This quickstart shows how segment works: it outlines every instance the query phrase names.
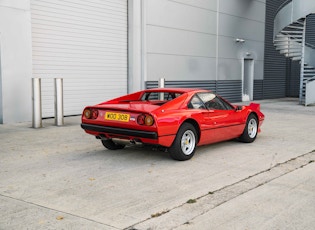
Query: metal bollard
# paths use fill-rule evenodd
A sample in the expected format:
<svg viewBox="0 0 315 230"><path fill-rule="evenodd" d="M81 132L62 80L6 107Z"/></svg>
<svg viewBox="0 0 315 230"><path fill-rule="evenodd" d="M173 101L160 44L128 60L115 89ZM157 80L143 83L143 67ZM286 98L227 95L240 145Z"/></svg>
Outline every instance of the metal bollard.
<svg viewBox="0 0 315 230"><path fill-rule="evenodd" d="M165 78L160 78L159 81L158 87L160 88L164 88L165 86Z"/></svg>
<svg viewBox="0 0 315 230"><path fill-rule="evenodd" d="M54 79L55 91L55 124L56 126L60 126L64 125L64 121L63 100L63 79L61 78L56 78Z"/></svg>
<svg viewBox="0 0 315 230"><path fill-rule="evenodd" d="M41 128L42 126L42 112L41 93L41 79L39 78L32 78L32 105L33 109L32 120L32 127L35 128Z"/></svg>
<svg viewBox="0 0 315 230"><path fill-rule="evenodd" d="M158 87L160 88L164 88L165 86L165 78L160 78L158 83ZM159 100L164 100L164 93L160 93L159 96Z"/></svg>

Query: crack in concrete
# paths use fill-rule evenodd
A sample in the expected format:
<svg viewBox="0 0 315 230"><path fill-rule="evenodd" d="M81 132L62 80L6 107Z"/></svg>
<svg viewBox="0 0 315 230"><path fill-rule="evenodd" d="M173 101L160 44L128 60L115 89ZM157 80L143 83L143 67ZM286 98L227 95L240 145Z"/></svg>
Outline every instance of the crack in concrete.
<svg viewBox="0 0 315 230"><path fill-rule="evenodd" d="M190 204L187 202L172 208L166 211L157 217L151 217L137 223L125 229L129 230L152 229L175 229L183 225L188 224L196 218L225 203L254 189L264 185L278 178L315 162L315 150L291 159L285 162L277 164L269 168L230 185L221 188L215 191L212 191L206 194L196 198L193 198L198 202Z"/></svg>
<svg viewBox="0 0 315 230"><path fill-rule="evenodd" d="M20 199L5 195L1 194L0 193L0 197L2 197L8 199L14 200L18 202L26 204L39 208L48 210L53 211L59 214L59 213L62 214L69 216L71 216L77 218L86 220L86 221L94 223L105 226L115 229L119 229L119 228L103 223L92 219L86 218L86 217L74 214L64 211L59 210L45 206L31 202Z"/></svg>

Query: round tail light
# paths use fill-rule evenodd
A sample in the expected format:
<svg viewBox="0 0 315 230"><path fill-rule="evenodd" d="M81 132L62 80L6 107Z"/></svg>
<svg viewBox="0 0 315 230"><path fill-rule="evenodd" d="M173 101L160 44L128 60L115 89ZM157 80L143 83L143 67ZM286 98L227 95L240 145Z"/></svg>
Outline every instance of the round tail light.
<svg viewBox="0 0 315 230"><path fill-rule="evenodd" d="M137 119L137 123L140 125L144 125L145 123L145 115L142 114L138 116Z"/></svg>
<svg viewBox="0 0 315 230"><path fill-rule="evenodd" d="M145 118L145 125L149 126L153 125L154 121L153 117L151 115L147 115Z"/></svg>
<svg viewBox="0 0 315 230"><path fill-rule="evenodd" d="M97 119L98 115L98 111L97 109L93 109L87 108L89 109L85 109L83 112L83 116L87 119Z"/></svg>
<svg viewBox="0 0 315 230"><path fill-rule="evenodd" d="M92 114L91 110L89 109L85 109L83 113L83 114L86 119L90 119Z"/></svg>
<svg viewBox="0 0 315 230"><path fill-rule="evenodd" d="M140 125L152 126L154 124L154 120L152 116L147 114L145 115L146 114L142 114L138 116L137 119L137 123Z"/></svg>
<svg viewBox="0 0 315 230"><path fill-rule="evenodd" d="M98 115L98 110L94 109L92 109L92 119L97 119Z"/></svg>

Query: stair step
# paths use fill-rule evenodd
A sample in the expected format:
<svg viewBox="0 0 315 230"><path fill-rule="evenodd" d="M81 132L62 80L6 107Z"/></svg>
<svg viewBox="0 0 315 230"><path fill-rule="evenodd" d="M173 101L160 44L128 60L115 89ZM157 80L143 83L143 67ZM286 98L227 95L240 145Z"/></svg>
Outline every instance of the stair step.
<svg viewBox="0 0 315 230"><path fill-rule="evenodd" d="M292 34L301 34L302 36L303 32L304 31L298 31L294 30L290 31L292 30L282 30L281 33Z"/></svg>
<svg viewBox="0 0 315 230"><path fill-rule="evenodd" d="M279 38L288 38L288 35L282 34L277 34L276 37Z"/></svg>
<svg viewBox="0 0 315 230"><path fill-rule="evenodd" d="M300 39L289 39L285 38L287 39L275 39L274 42L285 43L290 43L288 42L294 43L292 42L299 43L303 41L304 40Z"/></svg>
<svg viewBox="0 0 315 230"><path fill-rule="evenodd" d="M294 39L303 38L303 35L297 35L299 34L292 35L294 34L287 34L290 35L289 38L290 39Z"/></svg>
<svg viewBox="0 0 315 230"><path fill-rule="evenodd" d="M302 46L297 44L280 44L276 43L273 45L279 49L291 49L298 50L302 50Z"/></svg>
<svg viewBox="0 0 315 230"><path fill-rule="evenodd" d="M308 69L304 67L304 72L309 73L315 73L315 70L313 69Z"/></svg>
<svg viewBox="0 0 315 230"><path fill-rule="evenodd" d="M280 49L278 49L280 53L281 54L285 54L285 53L287 54L292 53L290 54L295 54L302 55L301 51L299 50L284 49L279 50Z"/></svg>
<svg viewBox="0 0 315 230"><path fill-rule="evenodd" d="M302 18L298 19L298 20L293 23L295 23L299 24L304 25L305 19L306 18Z"/></svg>
<svg viewBox="0 0 315 230"><path fill-rule="evenodd" d="M315 71L315 68L314 67L309 65L308 63L304 62L304 68L310 69L314 69Z"/></svg>
<svg viewBox="0 0 315 230"><path fill-rule="evenodd" d="M299 58L297 60L301 60L301 56L300 55L296 55L284 54L285 57L290 58L293 60L293 59L296 60L294 58Z"/></svg>
<svg viewBox="0 0 315 230"><path fill-rule="evenodd" d="M289 44L276 44L278 43L274 44L274 45L278 51L279 50L286 49L299 50L301 51L302 50L302 46Z"/></svg>
<svg viewBox="0 0 315 230"><path fill-rule="evenodd" d="M282 46L287 46L298 47L302 47L302 44L297 42L291 42L293 41L289 42L275 42L275 45Z"/></svg>
<svg viewBox="0 0 315 230"><path fill-rule="evenodd" d="M275 41L274 39L274 43L280 45L289 45L302 46L302 39L288 40L280 40L276 39Z"/></svg>
<svg viewBox="0 0 315 230"><path fill-rule="evenodd" d="M300 61L301 59L301 57L293 57L292 60L295 61Z"/></svg>
<svg viewBox="0 0 315 230"><path fill-rule="evenodd" d="M297 26L300 24L296 25L290 25L285 28L288 28L300 30L304 30L304 26Z"/></svg>
<svg viewBox="0 0 315 230"><path fill-rule="evenodd" d="M281 32L281 33L276 35L277 38L284 38L289 39L289 38L293 39L294 37L298 37L299 38L303 36L304 35L300 33L298 34L290 34Z"/></svg>

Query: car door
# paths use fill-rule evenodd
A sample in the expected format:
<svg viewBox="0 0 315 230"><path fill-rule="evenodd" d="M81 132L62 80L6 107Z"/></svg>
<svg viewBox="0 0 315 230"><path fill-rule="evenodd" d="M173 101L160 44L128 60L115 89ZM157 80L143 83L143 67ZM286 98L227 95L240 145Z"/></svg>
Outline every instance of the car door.
<svg viewBox="0 0 315 230"><path fill-rule="evenodd" d="M205 104L210 113L210 116L214 124L216 139L218 141L229 140L238 137L242 133L243 129L243 114L221 98L217 96L210 101L205 103Z"/></svg>
<svg viewBox="0 0 315 230"><path fill-rule="evenodd" d="M215 131L215 125L213 120L211 116L212 111L209 111L206 107L203 101L203 100L199 97L205 95L203 94L199 95L195 94L190 101L187 108L193 110L192 117L194 120L198 121L200 128L200 136L198 145L202 145L212 143L218 141L216 140Z"/></svg>

